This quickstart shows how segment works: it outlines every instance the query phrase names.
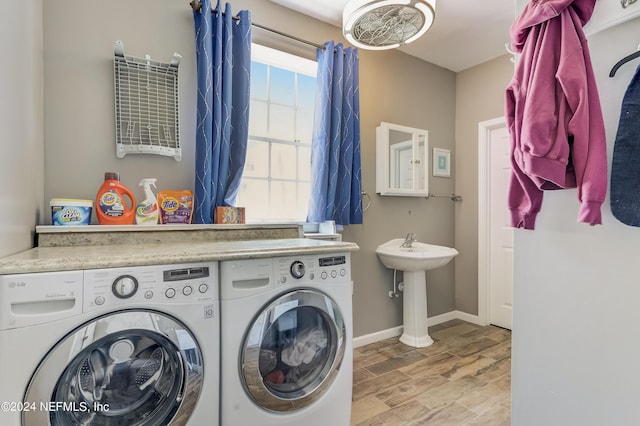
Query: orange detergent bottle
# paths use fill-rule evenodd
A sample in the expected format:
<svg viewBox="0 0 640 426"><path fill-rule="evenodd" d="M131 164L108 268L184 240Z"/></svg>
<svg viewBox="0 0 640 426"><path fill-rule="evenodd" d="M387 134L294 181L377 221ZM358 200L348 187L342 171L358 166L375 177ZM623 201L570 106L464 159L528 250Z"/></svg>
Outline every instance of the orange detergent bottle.
<svg viewBox="0 0 640 426"><path fill-rule="evenodd" d="M119 174L114 172L106 172L104 182L99 189L96 196L95 209L99 225L129 225L134 223L136 202L133 194L127 187L120 183Z"/></svg>

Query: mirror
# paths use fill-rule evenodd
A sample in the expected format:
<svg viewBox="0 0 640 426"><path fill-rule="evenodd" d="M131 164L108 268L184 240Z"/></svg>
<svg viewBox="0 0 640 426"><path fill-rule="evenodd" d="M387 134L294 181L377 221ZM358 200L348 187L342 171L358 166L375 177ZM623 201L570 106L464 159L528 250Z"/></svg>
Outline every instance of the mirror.
<svg viewBox="0 0 640 426"><path fill-rule="evenodd" d="M382 122L376 130L376 192L382 195L409 196L417 196L424 197L428 196L428 131L389 123Z"/></svg>

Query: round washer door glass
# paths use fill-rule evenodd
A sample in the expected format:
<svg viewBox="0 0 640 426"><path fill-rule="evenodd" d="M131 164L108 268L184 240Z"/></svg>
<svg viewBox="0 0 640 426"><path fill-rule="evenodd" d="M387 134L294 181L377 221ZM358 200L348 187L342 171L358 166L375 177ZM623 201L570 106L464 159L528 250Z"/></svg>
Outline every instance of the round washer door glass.
<svg viewBox="0 0 640 426"><path fill-rule="evenodd" d="M33 375L25 398L25 402L36 402L47 409L23 413L24 424L49 424L54 426L83 425L138 425L185 424L201 390L203 369L201 353L193 336L186 326L173 317L155 311L135 310L114 313L97 318L72 331L51 350Z"/></svg>
<svg viewBox="0 0 640 426"><path fill-rule="evenodd" d="M252 399L261 407L274 412L284 412L297 410L310 404L326 392L335 378L344 357L346 332L343 317L338 307L330 297L318 291L305 289L290 292L278 297L266 306L250 325L244 340L241 359L242 380L246 390Z"/></svg>

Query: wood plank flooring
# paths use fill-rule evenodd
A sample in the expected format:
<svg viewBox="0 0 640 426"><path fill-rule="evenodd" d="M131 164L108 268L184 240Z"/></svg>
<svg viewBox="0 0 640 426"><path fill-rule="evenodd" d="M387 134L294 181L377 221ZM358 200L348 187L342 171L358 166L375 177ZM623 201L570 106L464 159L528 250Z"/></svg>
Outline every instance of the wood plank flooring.
<svg viewBox="0 0 640 426"><path fill-rule="evenodd" d="M427 348L413 348L400 343L397 337L384 340L354 349L354 369L351 426L383 425L397 426L422 425L469 426L473 425L506 426L510 425L511 331L493 326L480 326L460 320L453 320L429 328L429 333L435 342Z"/></svg>

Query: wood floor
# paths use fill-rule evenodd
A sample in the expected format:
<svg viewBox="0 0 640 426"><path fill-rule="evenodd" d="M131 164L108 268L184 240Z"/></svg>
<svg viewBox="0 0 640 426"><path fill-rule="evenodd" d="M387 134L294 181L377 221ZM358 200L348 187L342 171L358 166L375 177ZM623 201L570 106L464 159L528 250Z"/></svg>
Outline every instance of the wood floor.
<svg viewBox="0 0 640 426"><path fill-rule="evenodd" d="M492 326L480 326L459 320L453 320L429 328L429 334L436 342L429 347L416 349L400 343L397 337L360 347L354 349L354 377L351 425L390 425L394 426L429 425L461 426L466 425L508 426L510 421L511 345L511 331Z"/></svg>

